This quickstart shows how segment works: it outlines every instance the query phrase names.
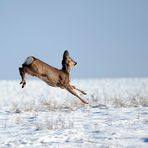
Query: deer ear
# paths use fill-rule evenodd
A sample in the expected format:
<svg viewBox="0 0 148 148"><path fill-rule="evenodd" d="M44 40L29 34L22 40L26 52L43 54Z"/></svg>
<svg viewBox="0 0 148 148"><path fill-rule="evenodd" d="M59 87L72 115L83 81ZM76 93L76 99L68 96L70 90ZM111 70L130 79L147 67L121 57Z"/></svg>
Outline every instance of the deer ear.
<svg viewBox="0 0 148 148"><path fill-rule="evenodd" d="M63 56L64 57L65 57L69 56L69 52L66 50L65 49Z"/></svg>
<svg viewBox="0 0 148 148"><path fill-rule="evenodd" d="M69 55L69 53L66 49L63 54L62 64L62 68L63 70L67 70L67 58Z"/></svg>

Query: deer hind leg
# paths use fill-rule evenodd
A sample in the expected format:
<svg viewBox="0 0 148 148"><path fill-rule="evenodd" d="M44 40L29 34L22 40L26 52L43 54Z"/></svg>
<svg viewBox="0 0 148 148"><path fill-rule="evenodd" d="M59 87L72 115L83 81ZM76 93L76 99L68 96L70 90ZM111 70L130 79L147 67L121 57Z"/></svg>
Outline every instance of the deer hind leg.
<svg viewBox="0 0 148 148"><path fill-rule="evenodd" d="M23 89L26 84L25 77L25 73L24 68L19 67L19 72L22 79L23 80L19 83L22 84L22 87Z"/></svg>
<svg viewBox="0 0 148 148"><path fill-rule="evenodd" d="M81 100L83 103L87 104L89 103L85 101L78 95L77 94L73 89L73 86L70 86L66 88L69 92Z"/></svg>
<svg viewBox="0 0 148 148"><path fill-rule="evenodd" d="M72 85L71 87L76 90L77 90L82 93L82 94L87 95L87 93L79 89Z"/></svg>

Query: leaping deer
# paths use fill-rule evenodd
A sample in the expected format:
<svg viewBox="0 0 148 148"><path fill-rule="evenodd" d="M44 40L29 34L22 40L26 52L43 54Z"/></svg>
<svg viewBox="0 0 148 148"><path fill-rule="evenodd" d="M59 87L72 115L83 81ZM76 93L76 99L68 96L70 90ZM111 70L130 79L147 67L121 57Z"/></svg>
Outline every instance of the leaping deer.
<svg viewBox="0 0 148 148"><path fill-rule="evenodd" d="M39 59L36 58L32 56L27 57L25 61L22 65L22 67L19 67L20 77L21 75L22 81L19 83L23 85L22 86L23 89L26 84L25 78L25 74L28 74L32 76L35 76L42 80L49 85L53 87L59 87L63 89L65 89L75 96L80 99L83 103L88 104L88 102L84 101L74 90L74 89L80 92L85 95L87 94L83 91L70 84L70 72L71 68L75 66L77 63L69 56L69 52L66 50L63 55L62 65L62 69L58 69L47 64Z"/></svg>

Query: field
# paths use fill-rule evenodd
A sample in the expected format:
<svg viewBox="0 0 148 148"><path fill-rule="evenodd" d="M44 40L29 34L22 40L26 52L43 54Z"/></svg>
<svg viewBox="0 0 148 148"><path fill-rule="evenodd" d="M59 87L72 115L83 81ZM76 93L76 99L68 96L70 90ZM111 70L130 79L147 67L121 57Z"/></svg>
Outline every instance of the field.
<svg viewBox="0 0 148 148"><path fill-rule="evenodd" d="M0 147L5 148L17 147L34 148L46 147L57 148L74 148L78 147L89 148L93 148L97 147L102 148L120 148L124 147L133 148L148 148L148 78L134 79L95 79L73 80L72 83L79 88L87 92L87 96L82 96L90 103L87 105L83 105L80 101L65 90L50 87L43 82L38 80L28 80L26 86L23 90L17 81L0 81Z"/></svg>

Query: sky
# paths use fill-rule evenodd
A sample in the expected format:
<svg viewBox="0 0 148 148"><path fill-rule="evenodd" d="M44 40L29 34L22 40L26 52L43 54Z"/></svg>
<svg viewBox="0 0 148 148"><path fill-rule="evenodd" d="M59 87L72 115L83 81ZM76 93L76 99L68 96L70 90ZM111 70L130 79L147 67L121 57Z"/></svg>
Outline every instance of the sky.
<svg viewBox="0 0 148 148"><path fill-rule="evenodd" d="M57 68L61 68L61 61L64 50L68 50L71 56L78 64L71 71L71 78L113 78L136 77L148 77L148 0L20 0L1 0L0 3L0 79L5 80L16 79L20 79L18 68L28 56L32 55Z"/></svg>

